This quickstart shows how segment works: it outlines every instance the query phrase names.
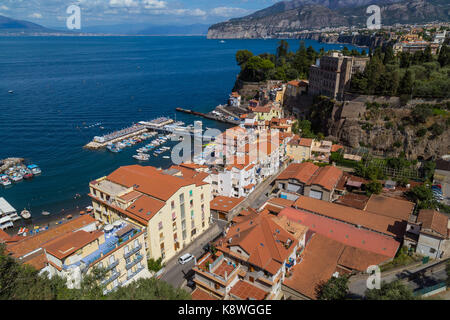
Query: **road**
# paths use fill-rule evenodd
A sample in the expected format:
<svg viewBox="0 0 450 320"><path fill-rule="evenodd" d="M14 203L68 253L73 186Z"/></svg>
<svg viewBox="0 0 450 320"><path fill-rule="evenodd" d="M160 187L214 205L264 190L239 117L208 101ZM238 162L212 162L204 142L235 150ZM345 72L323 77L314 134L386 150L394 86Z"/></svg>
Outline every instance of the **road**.
<svg viewBox="0 0 450 320"><path fill-rule="evenodd" d="M432 286L446 280L447 277L445 269L445 263L436 265L436 260L426 265L416 264L414 266L398 270L386 271L381 274L381 282L392 282L396 280L401 280L406 284L414 291L426 287ZM367 284L368 274L357 275L350 278L349 285L349 293L352 298L362 298L367 288Z"/></svg>
<svg viewBox="0 0 450 320"><path fill-rule="evenodd" d="M166 265L165 270L161 278L161 280L165 281L178 288L183 286L183 283L193 275L191 271L192 268L195 264L195 260L192 260L187 263L183 265L178 263L178 258L186 253L190 253L194 255L197 259L201 257L203 253L203 246L218 237L222 233L225 226L225 222L214 222L211 227L189 245L185 248L176 256L167 262Z"/></svg>

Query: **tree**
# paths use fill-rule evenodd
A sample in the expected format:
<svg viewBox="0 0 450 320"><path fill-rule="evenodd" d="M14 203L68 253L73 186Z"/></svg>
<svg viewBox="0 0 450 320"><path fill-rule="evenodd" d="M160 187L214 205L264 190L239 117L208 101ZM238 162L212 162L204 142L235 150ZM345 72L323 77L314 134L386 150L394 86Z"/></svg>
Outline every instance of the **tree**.
<svg viewBox="0 0 450 320"><path fill-rule="evenodd" d="M423 55L423 61L426 62L431 62L433 61L432 50L431 52L431 47L428 45L425 49Z"/></svg>
<svg viewBox="0 0 450 320"><path fill-rule="evenodd" d="M384 65L386 65L394 62L395 61L395 57L394 53L393 48L392 46L387 46L384 57L383 61Z"/></svg>
<svg viewBox="0 0 450 320"><path fill-rule="evenodd" d="M106 298L109 300L190 300L191 298L190 294L186 291L180 288L176 288L165 282L154 278L146 279L141 279L138 280L131 283L125 287L120 287L115 291L109 294Z"/></svg>
<svg viewBox="0 0 450 320"><path fill-rule="evenodd" d="M418 299L413 293L411 289L409 288L399 280L397 280L392 282L388 283L383 282L380 289L372 289L366 290L365 295L366 300L416 300Z"/></svg>
<svg viewBox="0 0 450 320"><path fill-rule="evenodd" d="M164 264L162 264L162 259L161 257L156 260L152 258L148 259L148 269L152 271L157 272L163 268L164 266Z"/></svg>
<svg viewBox="0 0 450 320"><path fill-rule="evenodd" d="M434 200L432 191L430 187L424 184L422 185L416 186L406 192L406 196L411 200L417 203L419 209L430 209L430 208L434 209L436 206L436 204Z"/></svg>
<svg viewBox="0 0 450 320"><path fill-rule="evenodd" d="M350 50L345 46L342 50L342 54L345 56L350 56L351 54Z"/></svg>
<svg viewBox="0 0 450 320"><path fill-rule="evenodd" d="M380 194L383 188L381 183L375 180L373 180L366 184L366 193L369 197L372 194Z"/></svg>
<svg viewBox="0 0 450 320"><path fill-rule="evenodd" d="M247 62L252 56L253 58L253 53L248 50L238 50L236 54L236 60L238 65L241 66Z"/></svg>
<svg viewBox="0 0 450 320"><path fill-rule="evenodd" d="M441 67L444 67L450 64L450 49L447 45L443 45L439 52L438 61L440 63Z"/></svg>
<svg viewBox="0 0 450 320"><path fill-rule="evenodd" d="M413 78L412 73L408 68L400 82L399 89L399 93L404 94L408 94L408 95L412 94L413 86Z"/></svg>
<svg viewBox="0 0 450 320"><path fill-rule="evenodd" d="M344 300L348 293L349 289L348 287L349 277L345 276L338 277L331 277L328 281L323 283L318 286L317 291L317 295L320 300Z"/></svg>
<svg viewBox="0 0 450 320"><path fill-rule="evenodd" d="M277 60L282 57L286 57L288 53L289 47L289 43L285 40L280 40L279 45L276 52L278 53L276 54Z"/></svg>

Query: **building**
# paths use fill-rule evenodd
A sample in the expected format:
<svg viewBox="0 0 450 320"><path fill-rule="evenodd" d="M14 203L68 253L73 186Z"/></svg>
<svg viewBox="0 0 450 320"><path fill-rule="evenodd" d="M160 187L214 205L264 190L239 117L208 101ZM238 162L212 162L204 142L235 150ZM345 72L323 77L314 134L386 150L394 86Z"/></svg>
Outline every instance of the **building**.
<svg viewBox="0 0 450 320"><path fill-rule="evenodd" d="M286 96L290 97L294 97L294 98L307 93L309 84L308 80L292 80L287 83Z"/></svg>
<svg viewBox="0 0 450 320"><path fill-rule="evenodd" d="M343 171L333 166L319 167L310 162L306 162L302 163L292 163L275 179L274 184L279 190L279 196L291 200L296 200L300 194L308 197L312 197L320 200L331 201L335 198L336 187L341 179L343 178Z"/></svg>
<svg viewBox="0 0 450 320"><path fill-rule="evenodd" d="M334 52L329 55L321 57L316 64L310 67L309 83L309 87L308 91L310 95L324 95L333 99L342 100L345 92L349 87L351 76L358 72L363 72L367 63L370 59L366 57L353 57L345 56L338 52Z"/></svg>
<svg viewBox="0 0 450 320"><path fill-rule="evenodd" d="M297 135L296 135L287 143L286 154L289 158L296 162L302 162L310 159L312 155L312 149L313 139L305 138L301 138Z"/></svg>
<svg viewBox="0 0 450 320"><path fill-rule="evenodd" d="M372 194L366 204L363 210L367 211L396 219L405 221L409 221L412 214L414 213L415 203L405 200L397 199L381 195Z"/></svg>
<svg viewBox="0 0 450 320"><path fill-rule="evenodd" d="M6 200L5 198L1 197L0 198L0 230L5 230L5 229L13 227L13 223L16 221L21 219L18 215L16 209L11 206Z"/></svg>
<svg viewBox="0 0 450 320"><path fill-rule="evenodd" d="M449 238L450 226L450 222L447 216L437 211L429 209L421 209L417 217L413 216L408 223L407 228L407 232L405 236L405 244L419 253L425 256L428 256L434 259L444 257L442 256L450 254L450 243Z"/></svg>
<svg viewBox="0 0 450 320"><path fill-rule="evenodd" d="M96 268L107 270L106 278L100 283L105 287L104 293L110 292L121 286L125 286L138 279L151 277L147 265L147 256L145 250L145 231L138 226L118 220L112 225L104 226L103 230L97 230L89 232L82 230L67 233L45 244L44 250L48 264L49 277L57 275L66 279L68 288L79 288L83 278Z"/></svg>
<svg viewBox="0 0 450 320"><path fill-rule="evenodd" d="M284 114L282 108L272 103L271 103L264 106L258 106L253 109L253 112L257 115L257 119L260 121L269 121L273 119L274 118L283 118Z"/></svg>
<svg viewBox="0 0 450 320"><path fill-rule="evenodd" d="M96 222L94 218L89 215L83 215L46 231L41 232L32 236L22 237L16 241L10 241L6 242L6 250L12 257L16 258L19 262L30 265L41 272L48 271L48 261L44 249L45 245L51 241L66 234L79 231L92 232L97 230Z"/></svg>
<svg viewBox="0 0 450 320"><path fill-rule="evenodd" d="M241 103L241 96L236 92L232 92L230 95L229 100L228 102L229 106L234 107L240 107Z"/></svg>
<svg viewBox="0 0 450 320"><path fill-rule="evenodd" d="M429 46L431 49L431 54L436 55L440 45L437 43L432 43L425 41L414 41L412 42L405 42L401 43L401 51L399 52L404 52L408 53L413 54L416 52L423 51Z"/></svg>
<svg viewBox="0 0 450 320"><path fill-rule="evenodd" d="M288 231L282 227L283 221L275 222L271 216L267 214L250 213L228 229L225 236L216 242L217 254L208 253L199 259L193 270L195 272L194 281L198 287L220 299L233 300L269 300L279 298L281 293L281 284L287 271L297 263L297 257L303 247L307 228L299 226L293 227Z"/></svg>
<svg viewBox="0 0 450 320"><path fill-rule="evenodd" d="M391 237L399 241L403 240L406 230L407 223L401 220L377 214L367 211L341 205L304 196L300 196L294 203L293 207L307 212L322 216L338 221L353 225L353 226L364 229Z"/></svg>
<svg viewBox="0 0 450 320"><path fill-rule="evenodd" d="M112 224L119 220L130 221L145 229L145 247L148 257L155 259L162 258L163 263L174 256L183 248L189 244L210 226L210 215L211 185L204 181L205 174L188 174L184 171L175 169L163 170L148 166L133 165L121 167L109 175L90 182L90 196L93 204L95 218L105 223Z"/></svg>
<svg viewBox="0 0 450 320"><path fill-rule="evenodd" d="M211 201L210 205L211 215L213 219L219 220L230 221L237 213L238 208L246 198L242 197L238 198L233 197L217 196Z"/></svg>

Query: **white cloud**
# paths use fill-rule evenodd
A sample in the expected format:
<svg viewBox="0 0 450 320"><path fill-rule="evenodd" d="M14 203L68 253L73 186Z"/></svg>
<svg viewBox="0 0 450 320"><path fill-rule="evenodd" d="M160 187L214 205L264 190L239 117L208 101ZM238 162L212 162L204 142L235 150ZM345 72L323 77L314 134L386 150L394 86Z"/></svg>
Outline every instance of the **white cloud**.
<svg viewBox="0 0 450 320"><path fill-rule="evenodd" d="M230 17L247 13L250 12L247 10L242 8L224 7L219 7L212 9L210 12L212 15L226 17Z"/></svg>
<svg viewBox="0 0 450 320"><path fill-rule="evenodd" d="M165 1L151 0L143 0L143 2L144 8L149 9L161 9L166 8L167 4Z"/></svg>
<svg viewBox="0 0 450 320"><path fill-rule="evenodd" d="M137 1L133 0L110 0L108 4L112 7L128 7L126 8L132 7L136 7L140 4Z"/></svg>
<svg viewBox="0 0 450 320"><path fill-rule="evenodd" d="M32 13L34 14L30 14L28 17L30 18L41 19L43 18L42 14L38 13Z"/></svg>
<svg viewBox="0 0 450 320"><path fill-rule="evenodd" d="M7 6L3 5L1 5L0 8L0 10L4 10L5 11L9 10L9 8Z"/></svg>

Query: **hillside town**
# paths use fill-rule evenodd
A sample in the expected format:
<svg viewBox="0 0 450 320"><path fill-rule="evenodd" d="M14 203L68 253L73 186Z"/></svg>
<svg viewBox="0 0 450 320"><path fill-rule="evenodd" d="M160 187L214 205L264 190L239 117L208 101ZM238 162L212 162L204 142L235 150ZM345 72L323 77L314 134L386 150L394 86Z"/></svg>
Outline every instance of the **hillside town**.
<svg viewBox="0 0 450 320"><path fill-rule="evenodd" d="M337 101L345 101L353 75L364 72L370 60L368 56L348 56L340 52L328 52L309 67L309 78L286 81L269 81L255 87L252 96L235 91L230 94L227 108L241 123L226 130L204 146L201 154L188 161L165 169L139 165L124 166L89 183L90 212L34 235L12 237L0 229L0 238L8 255L50 277L57 275L67 280L67 288L79 288L84 278L101 267L107 274L101 281L103 293L107 294L140 279L158 278L188 291L196 300L315 300L321 298L321 288L334 279L346 279L354 296L364 298L365 290L357 287L370 267L377 266L383 270L411 271L422 266L425 271L450 258L449 185L450 159L445 153L434 159L431 172L426 171L427 161L417 162L410 171L392 168L388 165L399 160L378 158L369 151L362 152L320 135L312 135L310 129L302 125L302 110L291 101L308 100L310 96L324 96ZM427 42L416 32L401 36L394 48L394 53L431 50L433 56L441 50L446 36L445 32L435 34L433 43ZM414 276L403 281L418 297L446 291L445 279L431 276L428 284L416 284ZM423 199L423 193L430 194L432 199Z"/></svg>

